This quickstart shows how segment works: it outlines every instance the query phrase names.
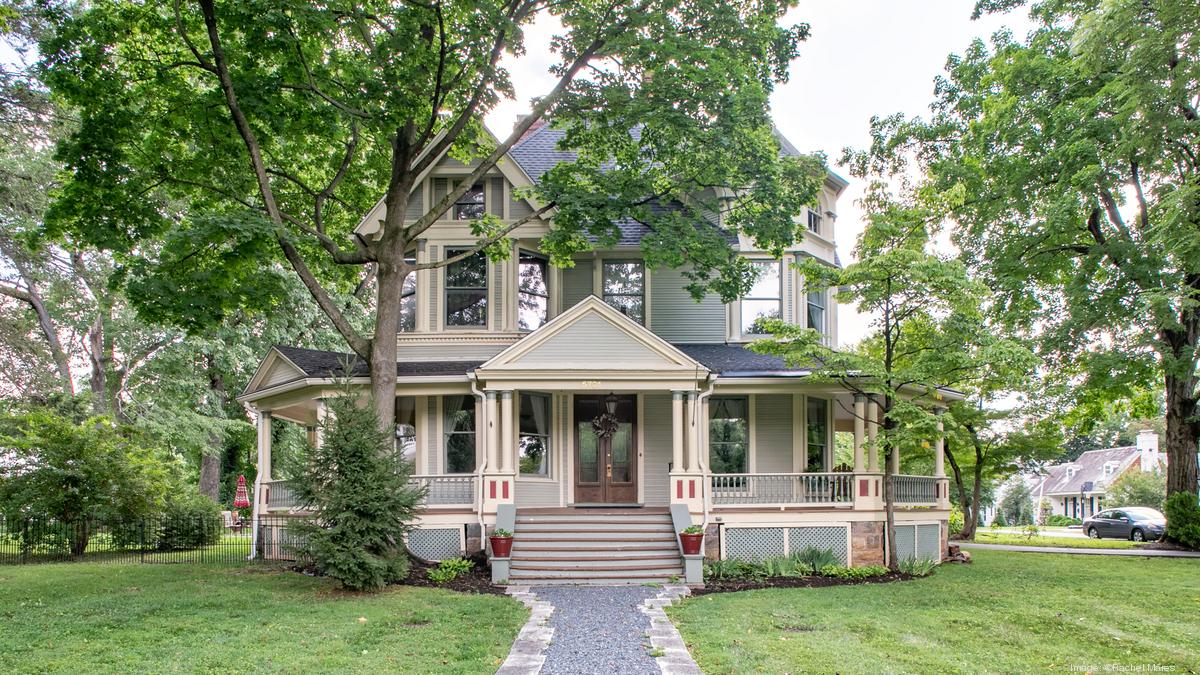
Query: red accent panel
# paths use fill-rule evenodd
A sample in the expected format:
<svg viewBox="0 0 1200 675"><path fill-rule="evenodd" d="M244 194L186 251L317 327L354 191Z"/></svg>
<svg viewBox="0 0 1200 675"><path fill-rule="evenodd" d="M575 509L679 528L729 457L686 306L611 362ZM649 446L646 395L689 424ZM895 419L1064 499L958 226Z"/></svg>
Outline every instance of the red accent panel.
<svg viewBox="0 0 1200 675"><path fill-rule="evenodd" d="M880 481L876 480L871 482L875 483L874 484L875 492L875 497L879 497L879 493Z"/></svg>
<svg viewBox="0 0 1200 675"><path fill-rule="evenodd" d="M677 480L677 499L683 499L683 480Z"/></svg>
<svg viewBox="0 0 1200 675"><path fill-rule="evenodd" d="M870 489L869 485L869 481L866 479L859 479L859 496L864 497L869 496Z"/></svg>
<svg viewBox="0 0 1200 675"><path fill-rule="evenodd" d="M502 481L502 497L507 500L509 497L509 481L505 480L506 481Z"/></svg>
<svg viewBox="0 0 1200 675"><path fill-rule="evenodd" d="M491 499L495 499L497 494L496 485L496 480L489 480L489 494Z"/></svg>
<svg viewBox="0 0 1200 675"><path fill-rule="evenodd" d="M694 499L696 496L695 484L695 480L688 480L689 488L689 499Z"/></svg>

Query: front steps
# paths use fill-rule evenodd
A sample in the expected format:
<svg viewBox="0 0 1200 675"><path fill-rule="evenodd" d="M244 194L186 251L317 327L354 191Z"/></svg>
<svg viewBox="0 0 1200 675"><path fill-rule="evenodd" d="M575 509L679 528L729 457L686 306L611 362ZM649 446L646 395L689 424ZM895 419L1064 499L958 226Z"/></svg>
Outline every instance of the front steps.
<svg viewBox="0 0 1200 675"><path fill-rule="evenodd" d="M665 510L626 509L614 510L577 509L569 512L550 513L518 510L508 582L528 585L579 584L600 585L666 583L683 577L684 570L671 518Z"/></svg>

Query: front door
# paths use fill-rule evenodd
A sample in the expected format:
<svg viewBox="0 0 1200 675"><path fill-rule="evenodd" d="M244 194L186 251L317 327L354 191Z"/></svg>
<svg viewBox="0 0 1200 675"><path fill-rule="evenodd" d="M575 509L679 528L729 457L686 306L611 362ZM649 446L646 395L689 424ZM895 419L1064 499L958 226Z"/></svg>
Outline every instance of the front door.
<svg viewBox="0 0 1200 675"><path fill-rule="evenodd" d="M609 503L634 504L638 502L636 423L636 396L617 396L614 415L617 421L615 430L609 435L598 435L592 422L607 410L607 396L576 396L574 407L575 433L575 503Z"/></svg>

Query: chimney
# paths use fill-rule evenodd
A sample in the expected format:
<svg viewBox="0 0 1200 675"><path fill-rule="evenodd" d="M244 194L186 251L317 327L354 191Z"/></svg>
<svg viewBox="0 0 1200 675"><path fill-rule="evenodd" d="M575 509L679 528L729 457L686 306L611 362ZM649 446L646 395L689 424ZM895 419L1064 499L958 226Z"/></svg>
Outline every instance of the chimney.
<svg viewBox="0 0 1200 675"><path fill-rule="evenodd" d="M1141 469L1144 471L1151 471L1158 470L1160 466L1159 440L1158 435L1155 431L1148 429L1144 429L1139 432L1136 439L1136 447L1139 452Z"/></svg>
<svg viewBox="0 0 1200 675"><path fill-rule="evenodd" d="M544 116L534 122L526 132L517 141L518 144L526 139L530 135L546 124L546 120ZM514 123L514 129L522 123L529 115L527 114L518 114Z"/></svg>

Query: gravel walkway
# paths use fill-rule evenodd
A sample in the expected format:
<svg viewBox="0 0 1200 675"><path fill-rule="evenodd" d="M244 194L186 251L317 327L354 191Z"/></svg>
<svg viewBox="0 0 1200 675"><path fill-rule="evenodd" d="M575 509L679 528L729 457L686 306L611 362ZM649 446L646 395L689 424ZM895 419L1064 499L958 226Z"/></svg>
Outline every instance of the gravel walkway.
<svg viewBox="0 0 1200 675"><path fill-rule="evenodd" d="M552 603L555 609L548 623L555 630L541 672L548 675L583 674L659 674L660 668L650 653L649 641L650 621L638 608L644 601L657 595L662 589L644 586L612 587L539 587L532 589L539 599Z"/></svg>

